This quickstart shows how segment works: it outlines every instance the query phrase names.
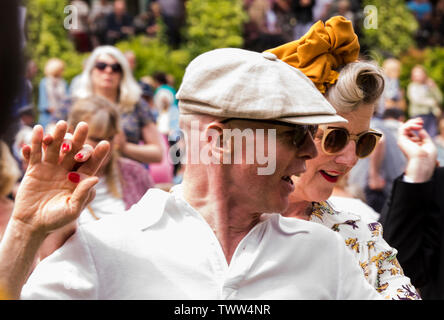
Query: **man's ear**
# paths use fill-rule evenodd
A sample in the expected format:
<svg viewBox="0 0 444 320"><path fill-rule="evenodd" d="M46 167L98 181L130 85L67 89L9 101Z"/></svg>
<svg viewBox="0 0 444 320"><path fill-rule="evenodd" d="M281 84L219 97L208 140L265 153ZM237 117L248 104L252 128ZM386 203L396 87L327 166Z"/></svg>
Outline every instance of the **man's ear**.
<svg viewBox="0 0 444 320"><path fill-rule="evenodd" d="M214 160L218 159L218 163L223 163L223 157L227 157L231 152L231 141L229 138L229 134L226 138L224 135L224 125L220 123L216 122L211 122L206 128L204 132L205 136L205 141L207 142L208 148Z"/></svg>

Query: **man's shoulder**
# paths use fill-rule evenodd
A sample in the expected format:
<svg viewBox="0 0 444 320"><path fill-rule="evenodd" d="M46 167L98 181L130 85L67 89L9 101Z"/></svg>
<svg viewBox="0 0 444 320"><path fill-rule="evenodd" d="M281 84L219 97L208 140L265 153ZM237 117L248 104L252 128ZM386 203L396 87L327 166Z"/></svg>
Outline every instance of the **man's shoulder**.
<svg viewBox="0 0 444 320"><path fill-rule="evenodd" d="M275 229L280 233L286 234L286 241L291 242L293 238L298 244L302 240L307 241L311 246L316 247L317 245L328 246L333 245L340 242L342 244L341 238L333 231L324 225L301 219L290 217L285 217L278 214L271 223L275 224Z"/></svg>
<svg viewBox="0 0 444 320"><path fill-rule="evenodd" d="M101 241L106 240L115 240L125 238L134 234L134 230L140 230L148 227L160 220L164 212L166 203L171 196L169 193L159 189L151 188L145 194L138 203L134 204L129 210L116 214L108 216L99 220L80 225L79 228L88 238L94 237L93 238Z"/></svg>

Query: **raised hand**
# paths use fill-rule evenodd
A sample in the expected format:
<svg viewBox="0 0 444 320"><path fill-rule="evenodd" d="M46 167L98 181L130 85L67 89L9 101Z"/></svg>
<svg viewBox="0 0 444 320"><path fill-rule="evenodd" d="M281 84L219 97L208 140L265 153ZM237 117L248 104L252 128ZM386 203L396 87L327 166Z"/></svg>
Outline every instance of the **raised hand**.
<svg viewBox="0 0 444 320"><path fill-rule="evenodd" d="M93 186L98 182L98 178L94 176L109 150L109 142L103 141L98 144L87 161L80 164L74 159L74 155L83 147L87 136L88 128L87 123L79 123L72 136L72 146L68 152L61 151L61 147L64 140L67 128L66 122L60 121L56 126L51 136L43 136L43 127L39 126L34 127L31 145L24 148L23 152L25 159L29 159L28 167L17 193L14 210L11 219L30 227L33 231L45 235L77 219L83 209L93 197Z"/></svg>
<svg viewBox="0 0 444 320"><path fill-rule="evenodd" d="M431 177L435 168L437 159L437 150L435 145L431 138L423 127L423 120L420 118L415 118L407 121L399 128L398 135L398 145L407 158L407 163L405 176L409 178L414 182L423 182L429 180Z"/></svg>

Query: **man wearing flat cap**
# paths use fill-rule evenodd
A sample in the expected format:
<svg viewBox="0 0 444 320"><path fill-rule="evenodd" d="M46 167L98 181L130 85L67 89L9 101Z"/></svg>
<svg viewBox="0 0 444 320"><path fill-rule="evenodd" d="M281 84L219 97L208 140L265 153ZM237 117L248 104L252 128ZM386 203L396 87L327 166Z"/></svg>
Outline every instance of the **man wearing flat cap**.
<svg viewBox="0 0 444 320"><path fill-rule="evenodd" d="M32 258L31 242L38 230L41 239L43 223L36 219L24 236L17 237L17 221L10 224L0 250L0 283L11 292L12 297L31 299L295 299L381 299L375 290L368 284L339 235L322 226L305 221L266 213L283 211L294 188L290 177L305 172L305 161L317 156L312 136L317 124L344 121L302 72L277 59L273 53L259 53L236 49L217 49L199 56L188 66L178 93L181 126L185 139L185 169L183 183L174 187L169 193L151 188L142 199L127 212L80 226L61 248L38 265L21 291L20 270L11 270L11 266L25 265L24 260ZM42 188L36 206L29 206L28 201L33 201L29 191L38 187L25 178L12 220L32 215L49 217ZM87 179L72 187L72 193L63 198L74 208L76 199L85 199ZM34 160L30 169L48 167L56 173L66 169L56 163L49 164ZM63 125L59 124L54 134L54 142L46 148L51 153L58 136L64 136ZM46 218L45 231L60 225L60 218ZM272 171L260 171L267 165L257 154L266 155L267 159L276 163ZM93 172L94 164L101 156L97 149L87 169L81 172ZM240 134L243 142L238 149L235 142ZM252 143L254 147L253 158L248 150ZM16 253L18 245L27 255ZM82 145L83 141L74 139L74 145ZM51 187L52 194L57 193L57 187Z"/></svg>

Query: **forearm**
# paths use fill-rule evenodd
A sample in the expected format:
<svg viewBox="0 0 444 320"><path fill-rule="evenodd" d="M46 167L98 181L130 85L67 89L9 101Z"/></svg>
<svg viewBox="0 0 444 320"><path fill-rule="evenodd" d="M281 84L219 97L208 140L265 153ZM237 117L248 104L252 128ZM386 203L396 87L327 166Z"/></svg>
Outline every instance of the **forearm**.
<svg viewBox="0 0 444 320"><path fill-rule="evenodd" d="M406 274L412 281L415 286L420 286L427 282L428 275L426 271L430 262L429 249L435 248L437 244L433 238L428 236L428 233L433 233L427 220L429 216L427 212L431 199L433 187L431 183L407 183L397 178L394 183L391 195L388 202L381 215L384 229L384 237L390 245L398 250L398 259ZM436 225L433 227L440 227Z"/></svg>
<svg viewBox="0 0 444 320"><path fill-rule="evenodd" d="M162 150L159 146L152 144L142 145L126 142L124 147L120 150L123 156L144 163L154 163L162 161Z"/></svg>
<svg viewBox="0 0 444 320"><path fill-rule="evenodd" d="M31 271L38 251L45 238L45 235L34 232L26 225L20 222L11 219L4 236L0 244L0 291L3 291L7 298L12 299L19 299L23 285L24 285Z"/></svg>

